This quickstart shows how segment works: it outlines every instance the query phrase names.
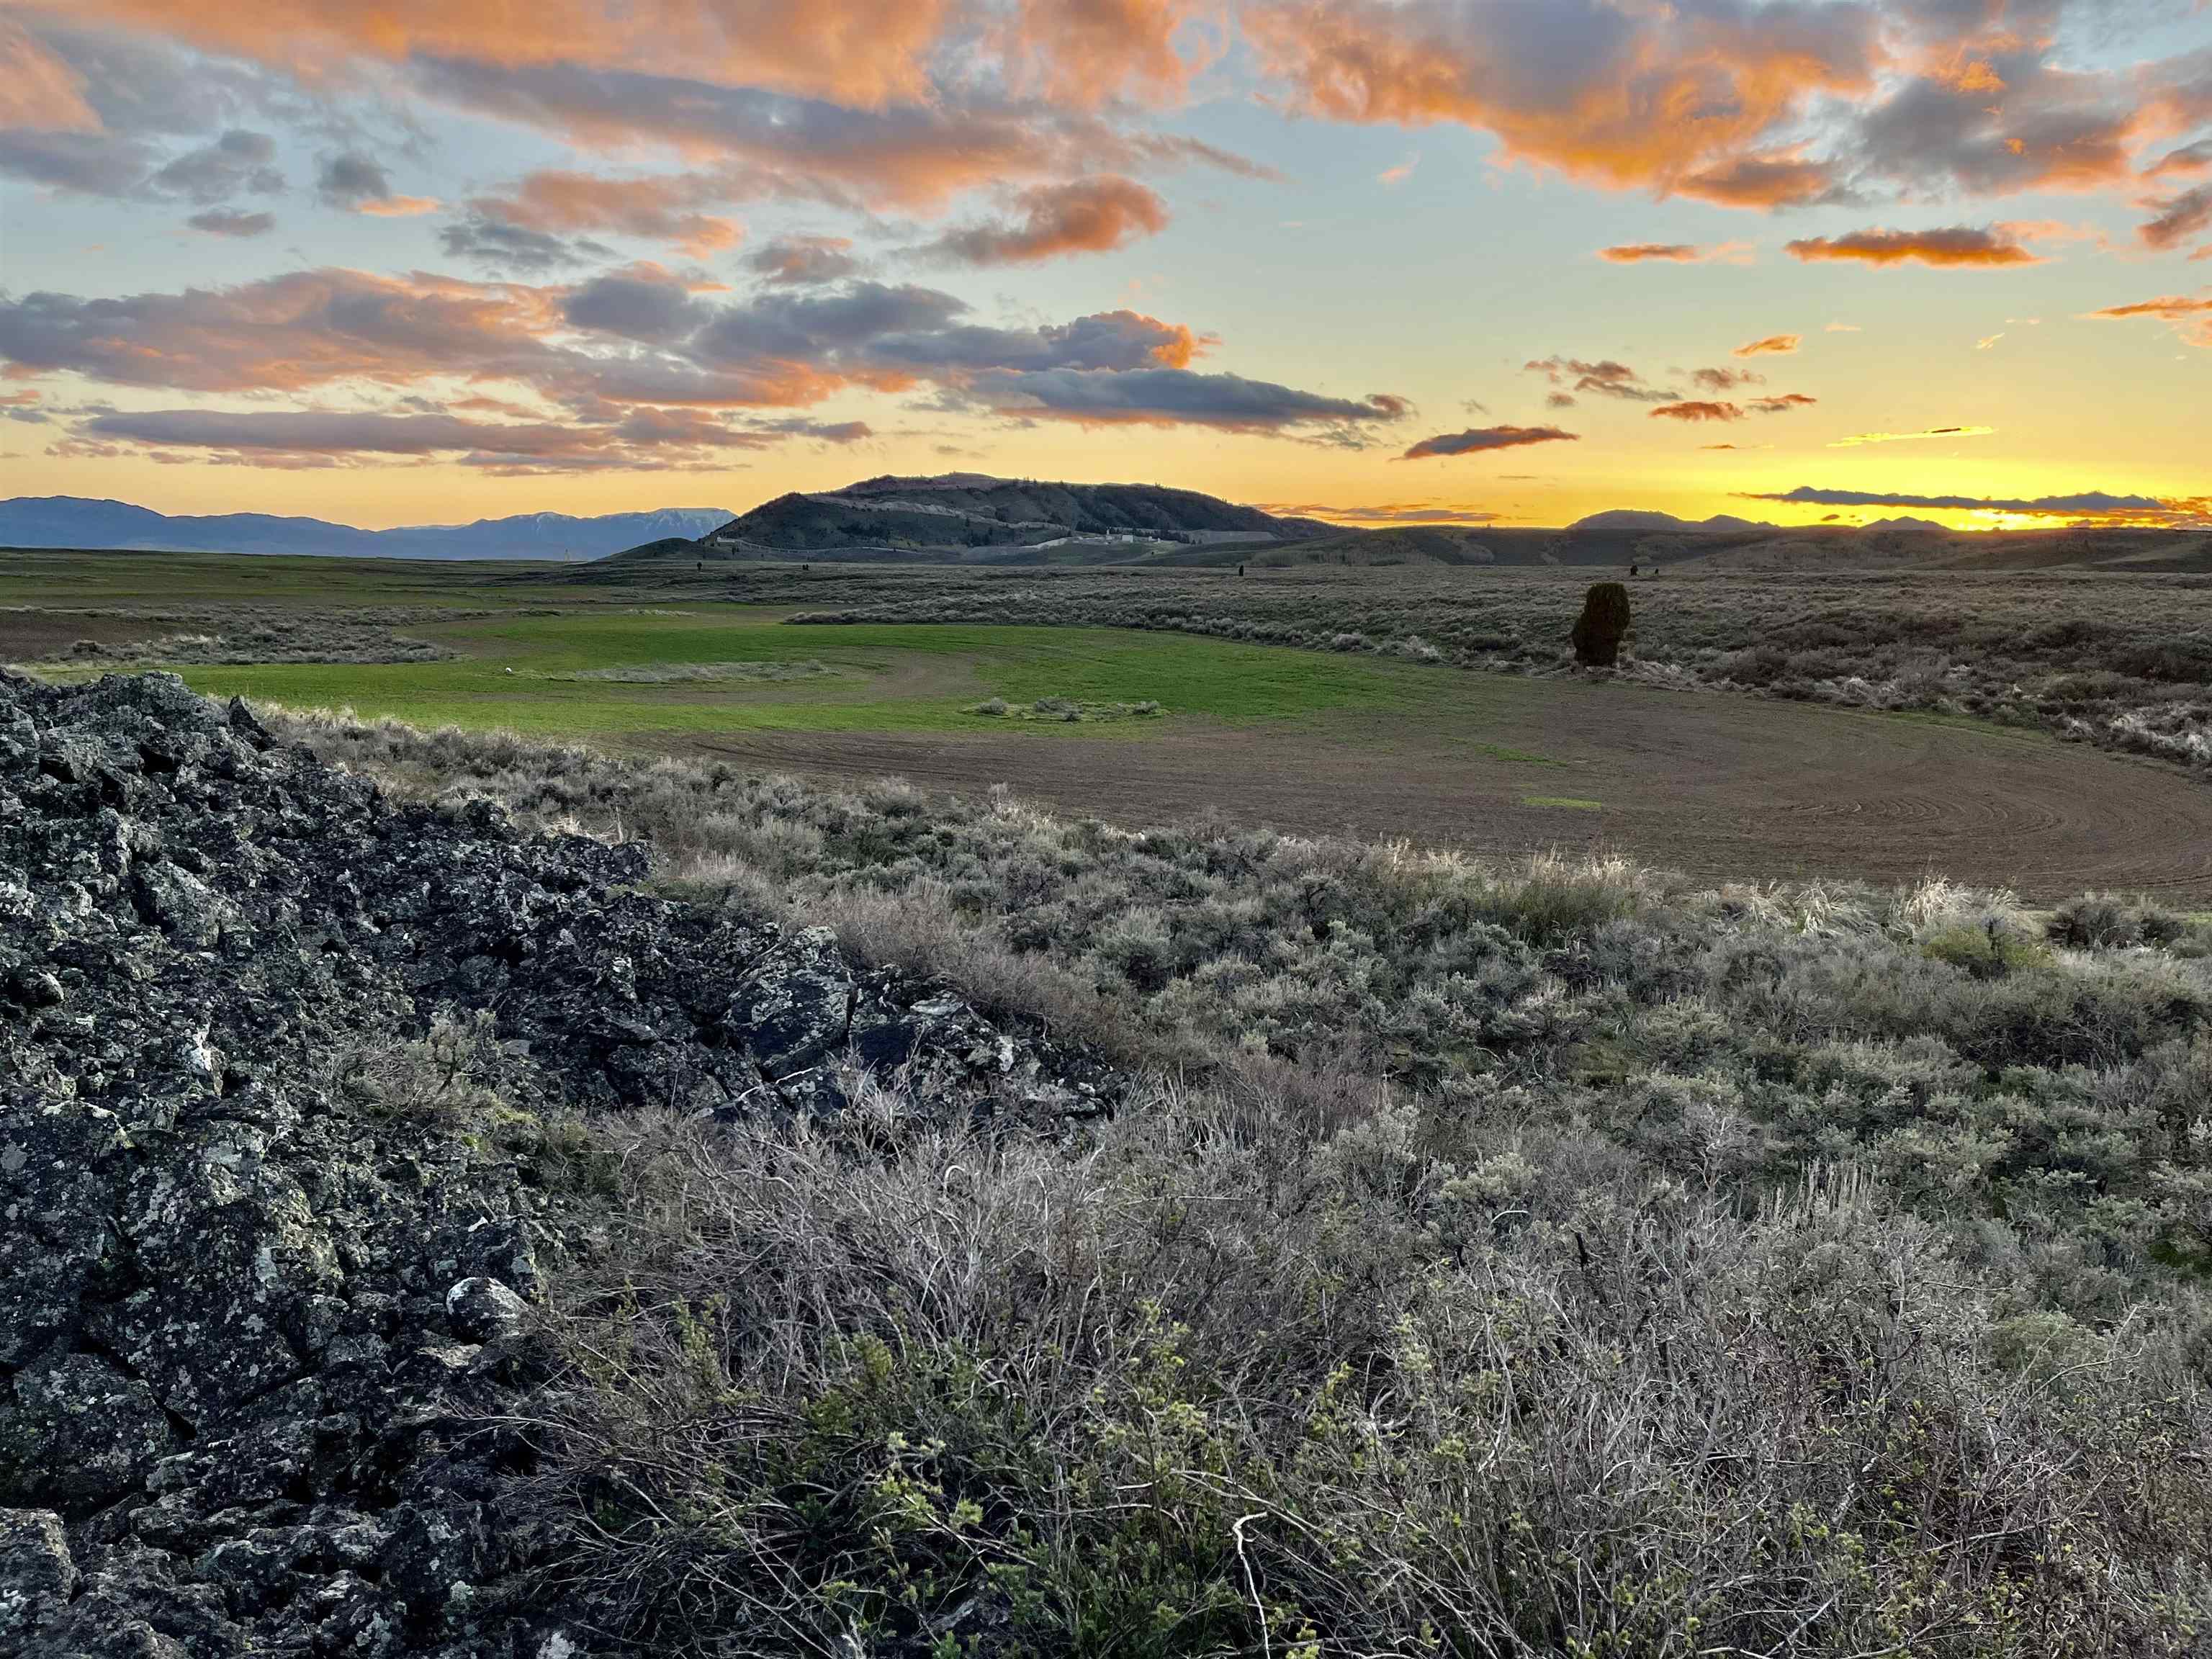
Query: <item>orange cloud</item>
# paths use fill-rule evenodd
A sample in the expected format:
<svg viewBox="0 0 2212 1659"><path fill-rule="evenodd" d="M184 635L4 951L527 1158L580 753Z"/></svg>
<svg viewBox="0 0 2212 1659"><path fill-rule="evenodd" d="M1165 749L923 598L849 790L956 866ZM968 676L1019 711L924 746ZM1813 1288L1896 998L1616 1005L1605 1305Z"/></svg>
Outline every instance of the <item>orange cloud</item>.
<svg viewBox="0 0 2212 1659"><path fill-rule="evenodd" d="M1169 215L1159 196L1146 186L1125 177L1106 176L1031 189L1016 198L1022 216L1018 222L976 225L953 230L931 246L940 253L975 264L1033 264L1069 254L1113 251L1165 228Z"/></svg>
<svg viewBox="0 0 2212 1659"><path fill-rule="evenodd" d="M1601 250L1598 257L1610 262L1627 264L1649 261L1696 262L1702 257L1699 248L1693 245L1644 243L1612 246Z"/></svg>
<svg viewBox="0 0 2212 1659"><path fill-rule="evenodd" d="M1802 337L1796 334L1779 334L1754 340L1734 349L1732 355L1739 358L1745 358L1764 355L1788 355L1796 353L1802 343Z"/></svg>
<svg viewBox="0 0 2212 1659"><path fill-rule="evenodd" d="M2124 71L2062 64L2055 17L2063 0L1919 0L1911 4L1747 5L1737 0L1671 0L1666 4L1565 0L1251 0L1242 16L1263 68L1288 83L1291 107L1334 119L1410 125L1453 120L1496 135L1507 161L1555 168L1593 184L1759 210L1844 200L1874 185L1920 199L1942 191L1999 196L2037 190L2100 190L2125 183L2147 145L2190 133L2212 107L2200 53L2148 61Z"/></svg>
<svg viewBox="0 0 2212 1659"><path fill-rule="evenodd" d="M1948 228L1918 231L1863 230L1833 238L1821 237L1796 240L1785 244L1785 250L1801 261L1853 260L1883 266L1913 262L1940 267L2002 267L2044 263L2043 259L2007 231L1965 228Z"/></svg>
<svg viewBox="0 0 2212 1659"><path fill-rule="evenodd" d="M352 210L377 217L404 217L418 216L439 211L444 204L435 198L396 195L360 202Z"/></svg>
<svg viewBox="0 0 2212 1659"><path fill-rule="evenodd" d="M1749 209L1773 209L1815 204L1839 191L1834 167L1828 162L1790 155L1752 155L1736 157L1687 174L1674 181L1672 192L1725 206Z"/></svg>
<svg viewBox="0 0 2212 1659"><path fill-rule="evenodd" d="M696 258L736 245L743 235L742 226L729 218L696 211L698 205L718 198L723 186L712 176L685 174L623 178L548 168L525 176L506 194L477 198L471 205L477 212L507 224L549 234L612 232L666 243Z"/></svg>
<svg viewBox="0 0 2212 1659"><path fill-rule="evenodd" d="M1154 102L1180 98L1196 64L1180 55L1175 43L1178 30L1206 9L1201 0L1023 0L1018 19L1001 41L1017 86L1036 89L1051 100L1091 107L1111 97L1133 93Z"/></svg>
<svg viewBox="0 0 2212 1659"><path fill-rule="evenodd" d="M1957 93L1976 94L2002 93L2007 84L1986 58L1970 57L1962 48L1948 64L1933 68L1929 77Z"/></svg>
<svg viewBox="0 0 2212 1659"><path fill-rule="evenodd" d="M1598 257L1611 263L1629 264L1650 262L1688 263L1723 262L1751 264L1752 244L1741 241L1729 241L1708 246L1680 243L1640 243L1611 246L1600 250Z"/></svg>
<svg viewBox="0 0 2212 1659"><path fill-rule="evenodd" d="M1684 400L1660 405L1649 410L1650 417L1670 419L1686 422L1733 422L1744 418L1746 411L1738 404L1729 401Z"/></svg>
<svg viewBox="0 0 2212 1659"><path fill-rule="evenodd" d="M1297 0L1247 8L1242 21L1265 70L1289 82L1293 108L1335 119L1419 125L1452 121L1495 133L1508 156L1602 185L1684 191L1692 176L1711 170L1713 189L1729 187L1721 173L1804 111L1817 94L1869 90L1879 55L1872 13L1853 7L1750 11L1714 5L1621 7L1591 0L1553 0L1541 6L1462 6L1443 0Z"/></svg>
<svg viewBox="0 0 2212 1659"><path fill-rule="evenodd" d="M84 97L85 79L12 19L0 15L0 130L86 132L100 132L103 124Z"/></svg>
<svg viewBox="0 0 2212 1659"><path fill-rule="evenodd" d="M2185 342L2198 347L2212 348L2212 297L2161 296L2149 301L2104 308L2086 314L2094 319L2151 319L2168 322Z"/></svg>
<svg viewBox="0 0 2212 1659"><path fill-rule="evenodd" d="M358 62L459 59L501 66L579 64L697 77L830 99L865 107L926 98L931 91L927 60L956 20L950 0L631 0L617 7L591 0L535 0L524 14L499 0L224 0L219 4L179 6L172 0L27 0L76 25L107 23L172 37L188 46L270 64L313 78L343 76Z"/></svg>

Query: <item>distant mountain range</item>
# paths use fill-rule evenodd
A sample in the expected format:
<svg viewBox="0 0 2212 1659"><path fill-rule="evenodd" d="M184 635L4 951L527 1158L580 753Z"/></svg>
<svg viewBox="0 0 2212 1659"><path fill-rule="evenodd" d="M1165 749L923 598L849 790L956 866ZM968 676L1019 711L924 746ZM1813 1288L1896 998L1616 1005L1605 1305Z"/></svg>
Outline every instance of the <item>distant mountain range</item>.
<svg viewBox="0 0 2212 1659"><path fill-rule="evenodd" d="M119 501L67 496L18 497L0 502L0 547L225 552L428 559L592 559L657 538L693 538L728 521L732 514L723 508L674 508L581 518L548 512L459 524L368 530L315 519L250 514L173 516Z"/></svg>
<svg viewBox="0 0 2212 1659"><path fill-rule="evenodd" d="M1198 492L1147 485L1084 484L957 474L867 478L832 491L786 494L738 516L720 508L675 508L582 518L551 513L374 531L314 519L248 514L174 517L118 501L59 496L0 501L0 546L309 555L413 559L593 561L586 581L689 581L701 565L734 561L1281 568L1413 566L1550 566L1590 568L1688 565L1744 572L1836 568L1859 563L1998 569L2090 564L2142 571L2212 569L2212 533L2070 527L1966 536L1923 519L1899 516L1865 525L1780 526L1721 514L1698 521L1640 509L1598 513L1562 529L1410 525L1364 530L1269 513Z"/></svg>
<svg viewBox="0 0 2212 1659"><path fill-rule="evenodd" d="M1755 521L1729 514L1717 514L1701 520L1688 520L1662 512L1641 510L1611 510L1589 515L1566 527L1571 530L1628 530L1651 532L1734 532L1747 531L1777 531L1782 528L1768 521ZM1936 521L1911 516L1898 516L1869 522L1854 527L1867 529L1909 529L1945 532L1947 528Z"/></svg>
<svg viewBox="0 0 2212 1659"><path fill-rule="evenodd" d="M1589 515L1566 527L1571 530L1626 530L1658 532L1733 532L1775 529L1773 525L1725 514L1715 515L1701 520L1687 520L1662 512L1639 510L1612 510Z"/></svg>

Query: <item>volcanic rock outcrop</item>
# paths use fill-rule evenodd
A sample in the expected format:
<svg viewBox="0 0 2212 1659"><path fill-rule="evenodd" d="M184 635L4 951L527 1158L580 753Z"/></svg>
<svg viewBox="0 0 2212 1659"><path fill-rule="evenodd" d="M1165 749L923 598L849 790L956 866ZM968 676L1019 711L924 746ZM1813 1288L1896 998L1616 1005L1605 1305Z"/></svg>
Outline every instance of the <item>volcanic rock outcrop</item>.
<svg viewBox="0 0 2212 1659"><path fill-rule="evenodd" d="M591 1241L593 1182L582 1114L647 1107L714 1115L840 1113L852 1066L910 1066L945 1114L1085 1115L1104 1108L1100 1073L988 1024L939 985L854 968L824 932L791 933L647 891L642 848L516 832L491 805L393 806L374 787L272 740L239 702L224 710L162 674L53 688L0 672L0 1652L51 1659L222 1659L233 1655L581 1656L592 1649L576 1626L518 1590L556 1540L501 1507L532 1449L500 1419L552 1363L534 1316L551 1274Z"/></svg>

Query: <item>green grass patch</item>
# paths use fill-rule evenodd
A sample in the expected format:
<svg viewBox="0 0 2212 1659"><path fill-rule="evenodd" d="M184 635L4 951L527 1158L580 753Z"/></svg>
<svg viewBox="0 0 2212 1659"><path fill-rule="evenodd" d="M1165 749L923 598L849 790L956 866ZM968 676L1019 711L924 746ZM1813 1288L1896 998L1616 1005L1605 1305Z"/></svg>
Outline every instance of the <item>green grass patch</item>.
<svg viewBox="0 0 2212 1659"><path fill-rule="evenodd" d="M1054 699L1096 711L1153 704L1231 725L1315 719L1340 712L1411 713L1436 704L1438 681L1413 665L1327 657L1292 649L1121 629L898 624L828 628L780 626L781 612L760 608L698 604L678 609L620 608L453 621L410 629L464 654L455 660L397 665L335 663L183 667L195 690L301 707L349 707L363 715L566 735L725 730L928 731L973 729L981 702L1027 708Z"/></svg>
<svg viewBox="0 0 2212 1659"><path fill-rule="evenodd" d="M1522 797L1520 804L1526 807L1562 809L1579 811L1598 811L1602 809L1602 801L1592 799L1559 796L1533 795Z"/></svg>

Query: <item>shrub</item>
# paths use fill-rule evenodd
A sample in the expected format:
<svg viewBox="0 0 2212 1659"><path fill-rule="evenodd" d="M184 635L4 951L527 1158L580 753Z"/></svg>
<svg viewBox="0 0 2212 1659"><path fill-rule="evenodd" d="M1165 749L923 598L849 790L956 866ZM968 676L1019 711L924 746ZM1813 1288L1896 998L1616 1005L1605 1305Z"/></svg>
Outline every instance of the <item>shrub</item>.
<svg viewBox="0 0 2212 1659"><path fill-rule="evenodd" d="M1592 585L1585 596L1583 608L1571 633L1577 661L1585 665L1612 666L1617 663L1620 644L1631 627L1631 611L1626 586L1616 581Z"/></svg>
<svg viewBox="0 0 2212 1659"><path fill-rule="evenodd" d="M2054 909L2049 925L2049 936L2058 944L2079 947L2112 948L2135 945L2167 945L2185 938L2189 930L2186 918L2147 900L2126 900L2110 894L2087 894L2064 902Z"/></svg>

